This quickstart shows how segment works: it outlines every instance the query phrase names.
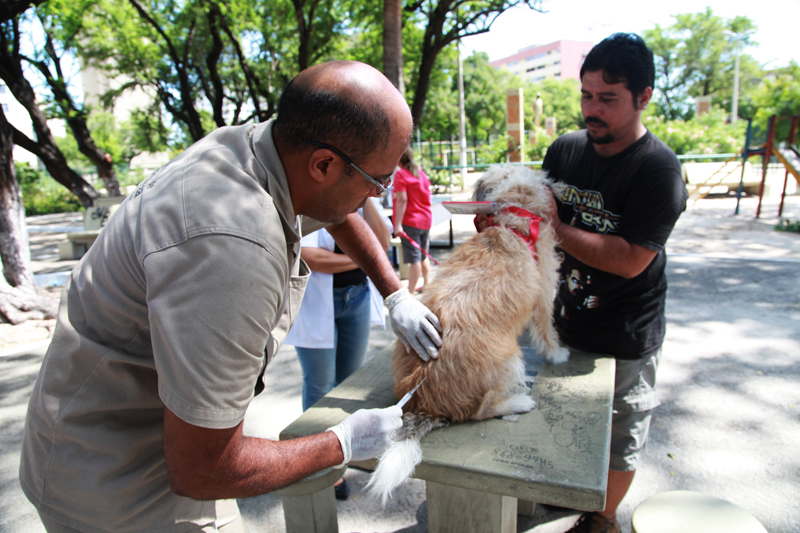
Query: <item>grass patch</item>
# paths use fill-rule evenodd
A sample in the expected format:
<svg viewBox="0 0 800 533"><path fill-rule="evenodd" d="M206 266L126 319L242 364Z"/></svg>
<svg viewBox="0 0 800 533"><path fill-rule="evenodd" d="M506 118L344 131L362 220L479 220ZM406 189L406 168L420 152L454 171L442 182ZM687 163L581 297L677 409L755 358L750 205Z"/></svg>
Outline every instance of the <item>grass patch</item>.
<svg viewBox="0 0 800 533"><path fill-rule="evenodd" d="M793 222L787 219L782 221L779 225L775 226L775 230L787 232L800 233L800 220Z"/></svg>

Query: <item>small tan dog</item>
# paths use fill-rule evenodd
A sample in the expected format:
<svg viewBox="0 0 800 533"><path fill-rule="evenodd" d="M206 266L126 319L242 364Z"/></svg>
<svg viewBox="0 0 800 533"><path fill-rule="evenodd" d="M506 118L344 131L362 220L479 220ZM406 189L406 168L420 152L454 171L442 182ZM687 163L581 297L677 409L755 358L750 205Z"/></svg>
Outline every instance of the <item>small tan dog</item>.
<svg viewBox="0 0 800 533"><path fill-rule="evenodd" d="M420 439L432 430L447 423L483 419L529 411L535 406L525 382L525 368L518 340L527 329L531 342L552 364L567 361L570 352L559 345L552 321L554 297L558 282L559 257L556 252L556 235L545 216L550 188L556 187L542 172L507 165L490 168L476 184L474 200L495 202L501 211L493 217L493 226L473 236L455 250L450 259L439 268L432 283L426 287L421 301L438 316L443 328L442 343L438 359L426 362L406 350L402 343L396 343L392 365L395 395L399 398L426 379L405 407L404 424L391 447L384 453L368 485L371 495L380 497L385 504L394 489L413 474L413 469L421 460ZM538 240L529 247L531 233L538 225Z"/></svg>

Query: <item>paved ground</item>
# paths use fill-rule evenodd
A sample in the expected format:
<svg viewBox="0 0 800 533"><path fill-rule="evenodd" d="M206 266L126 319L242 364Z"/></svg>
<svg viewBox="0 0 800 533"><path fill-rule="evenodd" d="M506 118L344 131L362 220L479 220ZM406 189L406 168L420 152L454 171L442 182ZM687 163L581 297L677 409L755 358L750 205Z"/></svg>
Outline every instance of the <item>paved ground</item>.
<svg viewBox="0 0 800 533"><path fill-rule="evenodd" d="M629 532L631 512L647 497L666 490L691 489L724 498L752 512L771 533L797 533L800 529L800 455L797 451L800 433L800 235L775 232L777 202L769 200L760 219L754 219L756 198L743 198L740 214L734 217L735 198L719 197L701 200L684 214L668 244L669 264L668 329L659 381L662 403L654 420L646 458L619 513L624 532ZM0 325L0 532L43 532L34 510L21 493L17 479L19 444L26 404L49 338L52 322L45 321L14 327ZM346 475L352 489L350 500L338 503L340 532L427 532L424 482L411 480L384 510L361 497L368 474L350 469ZM292 348L283 348L267 371L268 391L254 401L245 420L248 434L273 438L300 413L301 373ZM63 238L62 232L81 220L64 215L29 219L35 271L42 273L69 270L75 262L55 262L54 242ZM268 495L239 502L252 531L284 532L280 498ZM534 518L519 518L518 532L560 533L568 529L576 517L571 513L548 513L540 508ZM392 333L373 327L369 354L376 353L394 340ZM468 217L454 217L454 241L466 239L473 231ZM800 220L800 196L789 197L785 215L792 220ZM447 240L446 224L435 230L434 240ZM446 258L449 248L433 249L436 258Z"/></svg>

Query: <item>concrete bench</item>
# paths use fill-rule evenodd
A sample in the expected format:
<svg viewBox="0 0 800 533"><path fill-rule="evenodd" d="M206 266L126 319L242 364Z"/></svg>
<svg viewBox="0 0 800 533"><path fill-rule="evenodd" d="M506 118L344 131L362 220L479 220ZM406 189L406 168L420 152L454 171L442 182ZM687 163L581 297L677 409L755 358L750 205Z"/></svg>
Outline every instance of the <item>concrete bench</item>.
<svg viewBox="0 0 800 533"><path fill-rule="evenodd" d="M85 231L81 232L67 233L67 240L57 243L58 254L60 260L67 260L80 259L88 250L100 234L100 230L94 230L92 231Z"/></svg>
<svg viewBox="0 0 800 533"><path fill-rule="evenodd" d="M524 348L528 376L535 376L532 391L538 407L514 420L496 419L452 425L432 432L421 441L423 458L413 477L426 481L429 532L490 533L515 533L518 508L533 512L532 501L585 510L602 510L605 504L615 360L573 355L567 364L548 366L530 350ZM281 441L319 433L336 424L358 409L384 407L395 404L390 366L393 345L372 359L280 433ZM282 490L288 533L337 531L333 490L319 486L319 476L310 481L302 481ZM302 519L300 509L305 516L327 517L311 526L306 520L302 527L289 527ZM356 466L372 470L377 464L373 461L351 463Z"/></svg>
<svg viewBox="0 0 800 533"><path fill-rule="evenodd" d="M84 212L84 231L65 234L68 240L57 243L59 259L64 260L80 259L88 250L97 238L108 220L126 197L120 195L119 197L99 198L95 201L95 205Z"/></svg>

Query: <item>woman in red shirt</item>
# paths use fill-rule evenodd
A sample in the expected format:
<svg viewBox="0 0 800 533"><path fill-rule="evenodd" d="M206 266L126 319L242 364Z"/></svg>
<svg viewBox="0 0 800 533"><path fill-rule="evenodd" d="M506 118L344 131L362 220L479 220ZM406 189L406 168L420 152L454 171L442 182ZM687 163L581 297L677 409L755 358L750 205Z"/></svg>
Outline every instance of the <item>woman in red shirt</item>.
<svg viewBox="0 0 800 533"><path fill-rule="evenodd" d="M400 167L395 175L393 183L394 234L398 235L403 232L416 242L419 248L402 237L403 262L409 264L408 290L413 294L421 274L425 285L429 282L430 262L421 250L429 251L430 243L430 230L432 223L430 181L427 176L413 160L413 149L409 146L400 160Z"/></svg>

